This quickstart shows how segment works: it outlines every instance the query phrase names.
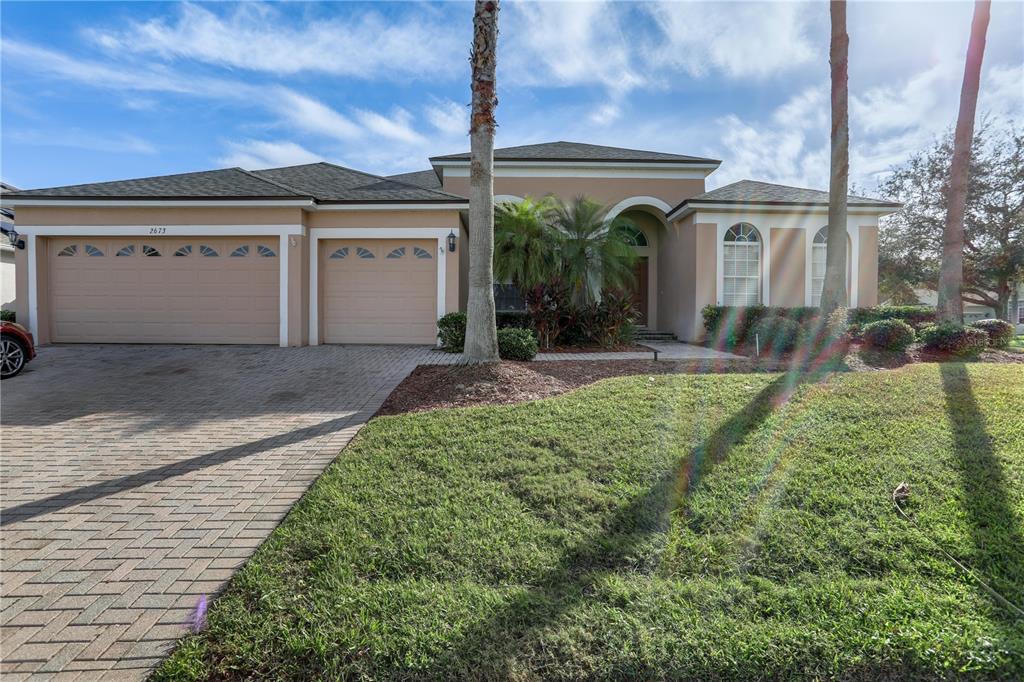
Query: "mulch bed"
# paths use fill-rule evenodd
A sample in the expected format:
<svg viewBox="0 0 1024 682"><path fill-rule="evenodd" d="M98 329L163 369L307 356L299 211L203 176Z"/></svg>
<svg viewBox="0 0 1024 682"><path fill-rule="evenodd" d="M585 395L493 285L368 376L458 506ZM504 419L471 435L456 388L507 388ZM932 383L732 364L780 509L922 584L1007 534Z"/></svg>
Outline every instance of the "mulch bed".
<svg viewBox="0 0 1024 682"><path fill-rule="evenodd" d="M511 362L483 365L424 365L416 368L388 397L375 415L390 415L444 408L511 404L551 397L602 379L616 376L767 371L785 371L791 367L791 357L761 359L662 361L644 360ZM843 362L848 371L875 371L900 367L911 363L959 361L956 357L926 352L915 344L904 354L882 353L863 348L855 342ZM976 361L984 362L1024 364L1024 353L988 349Z"/></svg>
<svg viewBox="0 0 1024 682"><path fill-rule="evenodd" d="M485 365L419 366L392 392L378 411L377 415L388 415L442 408L512 404L554 396L602 379L619 376L709 372L725 372L776 371L782 368L778 363L754 363L748 360L696 361L611 360L607 361L579 361L503 362Z"/></svg>

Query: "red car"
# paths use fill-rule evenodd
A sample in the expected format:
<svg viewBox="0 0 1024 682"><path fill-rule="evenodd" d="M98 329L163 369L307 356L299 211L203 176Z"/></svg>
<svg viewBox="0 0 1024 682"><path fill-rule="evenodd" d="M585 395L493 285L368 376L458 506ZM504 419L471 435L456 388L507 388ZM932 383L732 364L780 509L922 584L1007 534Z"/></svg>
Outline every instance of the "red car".
<svg viewBox="0 0 1024 682"><path fill-rule="evenodd" d="M24 327L14 322L0 321L0 380L15 376L24 368L25 364L35 357L34 341L31 333Z"/></svg>

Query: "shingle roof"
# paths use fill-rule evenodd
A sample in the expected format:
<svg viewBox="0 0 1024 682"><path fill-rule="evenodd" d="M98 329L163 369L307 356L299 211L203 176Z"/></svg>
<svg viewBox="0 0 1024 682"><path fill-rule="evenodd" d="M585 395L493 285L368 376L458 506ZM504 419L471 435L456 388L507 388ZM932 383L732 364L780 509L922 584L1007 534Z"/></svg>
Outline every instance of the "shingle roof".
<svg viewBox="0 0 1024 682"><path fill-rule="evenodd" d="M437 190L429 189L394 179L370 174L324 162L303 165L254 171L260 177L279 182L311 194L319 201L331 203L358 202L364 203L413 201L424 202L441 202L466 201L463 197Z"/></svg>
<svg viewBox="0 0 1024 682"><path fill-rule="evenodd" d="M240 168L224 169L124 180L18 191L5 194L5 198L110 198L180 199L193 198L301 198L311 196L267 181Z"/></svg>
<svg viewBox="0 0 1024 682"><path fill-rule="evenodd" d="M410 184L429 189L442 189L442 184L436 172L432 170L427 170L411 172L387 176L389 179Z"/></svg>
<svg viewBox="0 0 1024 682"><path fill-rule="evenodd" d="M508 161L579 161L602 162L638 162L719 164L720 160L691 156L564 141L553 142L503 148L494 150L494 159ZM431 163L447 161L460 161L469 160L470 156L469 152L431 157Z"/></svg>
<svg viewBox="0 0 1024 682"><path fill-rule="evenodd" d="M741 180L684 200L669 213L673 213L683 207L704 204L758 204L781 205L829 205L829 192L749 180ZM851 195L847 197L849 206L889 208L898 208L901 204L882 200Z"/></svg>
<svg viewBox="0 0 1024 682"><path fill-rule="evenodd" d="M295 166L251 171L235 168L108 182L87 184L4 193L4 198L84 198L107 199L279 199L283 198L312 199L326 203L358 202L362 203L427 202L466 202L464 197L390 178L365 173L324 162Z"/></svg>

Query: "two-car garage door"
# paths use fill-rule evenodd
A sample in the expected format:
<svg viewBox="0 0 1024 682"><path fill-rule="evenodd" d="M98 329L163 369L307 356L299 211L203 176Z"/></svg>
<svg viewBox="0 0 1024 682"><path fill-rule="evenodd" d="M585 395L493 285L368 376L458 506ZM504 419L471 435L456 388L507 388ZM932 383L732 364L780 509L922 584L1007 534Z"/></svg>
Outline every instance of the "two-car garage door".
<svg viewBox="0 0 1024 682"><path fill-rule="evenodd" d="M234 343L277 343L279 339L279 251L278 238L156 237L74 237L48 240L48 288L52 325L52 337L55 342Z"/></svg>

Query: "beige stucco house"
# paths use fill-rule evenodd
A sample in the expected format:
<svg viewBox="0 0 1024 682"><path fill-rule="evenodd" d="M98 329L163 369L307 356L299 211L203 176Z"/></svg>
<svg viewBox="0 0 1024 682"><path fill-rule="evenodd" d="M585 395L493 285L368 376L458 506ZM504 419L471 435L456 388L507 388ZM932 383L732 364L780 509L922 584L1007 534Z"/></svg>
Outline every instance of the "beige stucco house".
<svg viewBox="0 0 1024 682"><path fill-rule="evenodd" d="M167 176L5 193L1 201L14 209L27 248L17 251L17 318L28 323L39 342L262 343L290 346L326 343L435 343L435 319L465 306L467 271L469 154L431 157L431 170L381 177L325 163L252 171L235 168ZM823 273L827 194L823 192L744 180L707 192L704 181L721 163L714 159L557 141L495 150L495 191L498 200L514 201L528 195L591 196L610 206L609 217L624 215L635 222L634 246L641 255L637 296L645 326L695 341L701 334L700 309L707 304L816 305ZM850 196L848 225L851 305L876 304L878 218L897 209L897 204Z"/></svg>

